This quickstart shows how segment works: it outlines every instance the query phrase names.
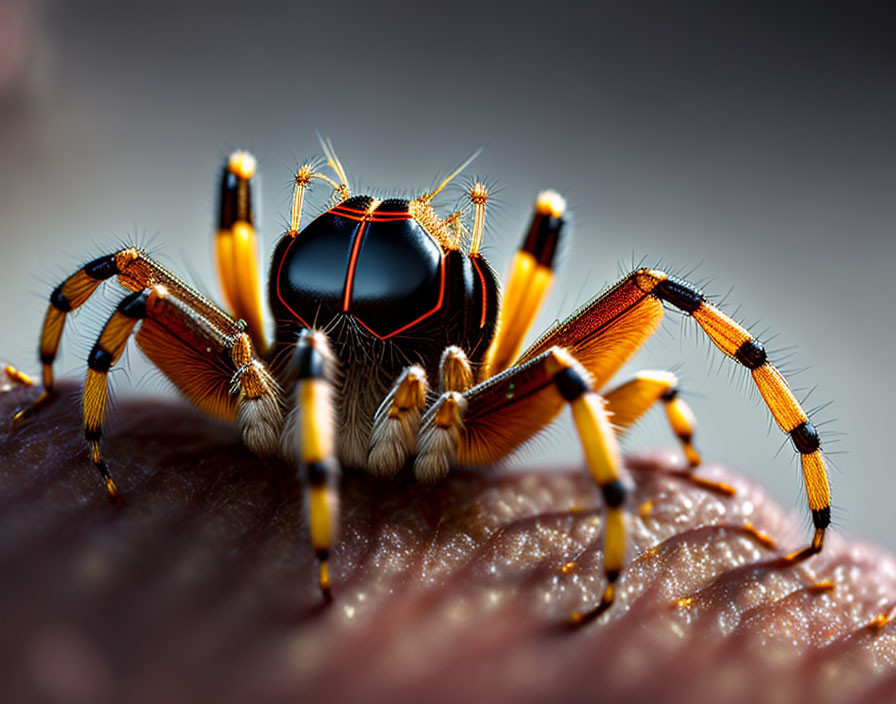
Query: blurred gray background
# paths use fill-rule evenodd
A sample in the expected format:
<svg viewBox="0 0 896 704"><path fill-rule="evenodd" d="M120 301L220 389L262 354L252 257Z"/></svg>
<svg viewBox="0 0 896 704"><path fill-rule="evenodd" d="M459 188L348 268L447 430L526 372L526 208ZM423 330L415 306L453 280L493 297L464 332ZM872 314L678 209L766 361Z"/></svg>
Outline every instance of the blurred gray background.
<svg viewBox="0 0 896 704"><path fill-rule="evenodd" d="M833 402L816 416L832 454L835 521L840 530L896 548L892 503L896 480L889 458L894 380L893 258L896 196L896 25L885 3L594 3L588 8L560 3L238 3L0 2L0 228L3 295L0 299L0 357L37 373L35 348L47 295L63 276L122 241L148 241L164 262L206 290L216 290L211 253L213 182L221 160L233 147L248 147L260 157L263 246L269 253L288 215L291 171L303 158L319 154L314 127L331 137L356 185L422 191L480 145L487 149L471 169L501 190L490 212L485 251L499 271L505 271L538 190L551 185L568 196L575 222L554 294L536 329L567 313L640 260L693 274L711 294L727 295L725 307L761 333L785 371L806 370L789 377L810 406ZM674 368L700 421L698 442L707 460L726 462L756 479L784 504L807 515L795 456L738 370L698 335L692 322L673 314L629 369ZM58 370L76 377L118 291L111 290L70 324ZM516 462L581 461L567 417ZM114 382L119 393L158 393L166 386L131 350ZM627 444L675 445L660 413L653 413Z"/></svg>

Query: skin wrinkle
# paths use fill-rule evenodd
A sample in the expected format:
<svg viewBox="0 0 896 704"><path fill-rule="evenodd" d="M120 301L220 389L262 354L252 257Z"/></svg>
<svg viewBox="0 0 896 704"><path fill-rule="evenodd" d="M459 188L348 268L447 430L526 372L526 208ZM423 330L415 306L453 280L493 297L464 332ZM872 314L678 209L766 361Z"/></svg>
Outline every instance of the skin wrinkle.
<svg viewBox="0 0 896 704"><path fill-rule="evenodd" d="M896 625L867 625L896 602L896 560L880 551L830 535L823 554L795 567L783 567L780 556L808 541L804 530L747 481L710 465L700 475L734 484L736 497L715 495L669 474L682 468L673 450L628 458L628 553L616 604L602 619L574 633L560 627L573 611L594 605L603 589L601 492L582 471L458 470L438 486L417 485L406 472L390 482L349 474L343 485L344 525L333 554L334 604L322 608L295 473L281 462L258 460L239 444L237 433L207 420L182 402L120 401L105 438L110 466L125 497L123 506L111 506L85 454L71 385L18 432L0 426L0 678L14 702L44 697L66 701L334 701L483 700L494 701L589 700L664 701L882 701L896 694ZM21 389L0 395L0 416L9 417L36 393ZM772 551L746 529L747 521L778 541ZM830 578L835 590L815 592L812 586ZM649 498L654 509L643 519L636 511ZM575 559L569 575L559 568Z"/></svg>

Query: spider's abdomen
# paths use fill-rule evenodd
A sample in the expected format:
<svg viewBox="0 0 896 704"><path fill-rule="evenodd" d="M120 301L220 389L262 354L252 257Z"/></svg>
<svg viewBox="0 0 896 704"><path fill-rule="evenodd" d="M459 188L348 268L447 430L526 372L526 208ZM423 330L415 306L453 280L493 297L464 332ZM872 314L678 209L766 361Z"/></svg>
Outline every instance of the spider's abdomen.
<svg viewBox="0 0 896 704"><path fill-rule="evenodd" d="M303 326L325 327L338 314L350 315L372 334L381 339L390 338L439 313L445 299L445 271L444 256L439 246L409 214L407 200L386 200L369 211L372 198L360 196L349 199L318 217L296 236L281 244L272 267L272 303L279 314L295 317Z"/></svg>

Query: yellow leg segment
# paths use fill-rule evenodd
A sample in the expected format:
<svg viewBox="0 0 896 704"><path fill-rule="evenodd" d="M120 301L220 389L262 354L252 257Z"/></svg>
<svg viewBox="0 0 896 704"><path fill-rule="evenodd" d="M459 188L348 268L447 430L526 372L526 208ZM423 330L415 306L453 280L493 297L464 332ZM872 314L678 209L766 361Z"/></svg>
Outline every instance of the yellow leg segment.
<svg viewBox="0 0 896 704"><path fill-rule="evenodd" d="M220 281L227 301L236 318L244 320L256 349L263 353L266 349L260 289L257 236L255 231L251 184L256 168L255 158L247 152L239 151L231 155L223 170L220 194L218 227L215 248Z"/></svg>
<svg viewBox="0 0 896 704"><path fill-rule="evenodd" d="M552 190L541 193L536 201L534 216L521 248L514 255L502 304L501 316L496 335L487 355L487 368L490 375L494 375L508 368L519 356L523 341L548 294L553 280L553 266L560 234L564 225L563 214L566 205L561 196Z"/></svg>
<svg viewBox="0 0 896 704"><path fill-rule="evenodd" d="M622 462L617 437L611 421L605 400L591 390L591 384L586 372L566 351L558 349L548 359L546 369L563 398L569 403L577 431L584 450L587 464L592 477L602 491L605 505L604 552L604 569L608 581L599 603L590 610L573 613L570 624L577 626L594 620L611 607L615 598L615 583L621 573L625 551L625 527L622 507L627 492L618 473Z"/></svg>
<svg viewBox="0 0 896 704"><path fill-rule="evenodd" d="M19 386L26 387L31 387L34 383L33 379L26 373L11 365L5 365L4 369L4 373L9 381Z"/></svg>
<svg viewBox="0 0 896 704"><path fill-rule="evenodd" d="M132 294L123 299L104 327L88 358L88 369L82 394L84 436L89 448L93 464L102 477L110 498L117 501L119 493L101 453L100 444L108 397L108 371L117 362L124 350L128 340L138 322L147 316L147 307L158 298L166 295L165 288L158 286L152 289Z"/></svg>
<svg viewBox="0 0 896 704"><path fill-rule="evenodd" d="M319 584L322 594L328 602L331 598L331 578L329 564L329 554L338 532L339 501L338 490L339 467L335 459L335 429L331 371L332 357L326 338L322 333L303 331L300 336L291 363L296 376L296 406L293 415L294 427L286 431L298 443L294 453L299 461L306 486L306 512L312 545L320 563Z"/></svg>

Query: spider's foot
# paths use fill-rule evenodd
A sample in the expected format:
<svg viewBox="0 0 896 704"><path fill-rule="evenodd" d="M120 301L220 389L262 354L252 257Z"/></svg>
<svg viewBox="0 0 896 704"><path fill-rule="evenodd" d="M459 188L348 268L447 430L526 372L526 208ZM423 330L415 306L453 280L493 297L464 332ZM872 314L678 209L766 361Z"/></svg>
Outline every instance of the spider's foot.
<svg viewBox="0 0 896 704"><path fill-rule="evenodd" d="M689 441L683 441L683 450L685 454L685 457L689 467L692 471L702 464L702 458L699 453Z"/></svg>
<svg viewBox="0 0 896 704"><path fill-rule="evenodd" d="M123 499L109 471L108 466L103 459L97 442L90 443L91 453L91 458L94 466L102 478L110 502L114 504L120 504Z"/></svg>
<svg viewBox="0 0 896 704"><path fill-rule="evenodd" d="M598 605L592 609L584 612L574 612L571 616L567 624L568 629L575 629L588 624L596 620L613 605L615 598L615 588L612 582L607 585Z"/></svg>
<svg viewBox="0 0 896 704"><path fill-rule="evenodd" d="M327 558L323 558L320 562L319 583L322 595L324 599L325 603L330 603L333 599L332 595L330 578L329 563Z"/></svg>
<svg viewBox="0 0 896 704"><path fill-rule="evenodd" d="M746 522L744 526L745 530L758 542L769 550L774 550L776 546L776 541L771 536L755 527L752 523Z"/></svg>
<svg viewBox="0 0 896 704"><path fill-rule="evenodd" d="M110 476L105 476L105 485L110 502L117 504L121 503L122 497L114 481Z"/></svg>
<svg viewBox="0 0 896 704"><path fill-rule="evenodd" d="M866 628L873 633L877 633L894 620L893 609L891 608L881 613L867 623Z"/></svg>
<svg viewBox="0 0 896 704"><path fill-rule="evenodd" d="M4 373L11 383L19 386L26 387L33 386L34 382L30 376L24 372L11 365L6 365L4 368Z"/></svg>
<svg viewBox="0 0 896 704"><path fill-rule="evenodd" d="M692 468L685 471L678 473L678 475L700 488L725 496L732 496L736 495L736 491L734 487L728 484L707 479L696 475Z"/></svg>
<svg viewBox="0 0 896 704"><path fill-rule="evenodd" d="M13 428L18 428L30 417L51 400L55 395L52 390L44 390L29 406L19 411L13 416L12 423Z"/></svg>
<svg viewBox="0 0 896 704"><path fill-rule="evenodd" d="M811 544L805 548L786 555L783 559L786 564L793 565L798 563L820 552L824 543L825 530L817 527Z"/></svg>

